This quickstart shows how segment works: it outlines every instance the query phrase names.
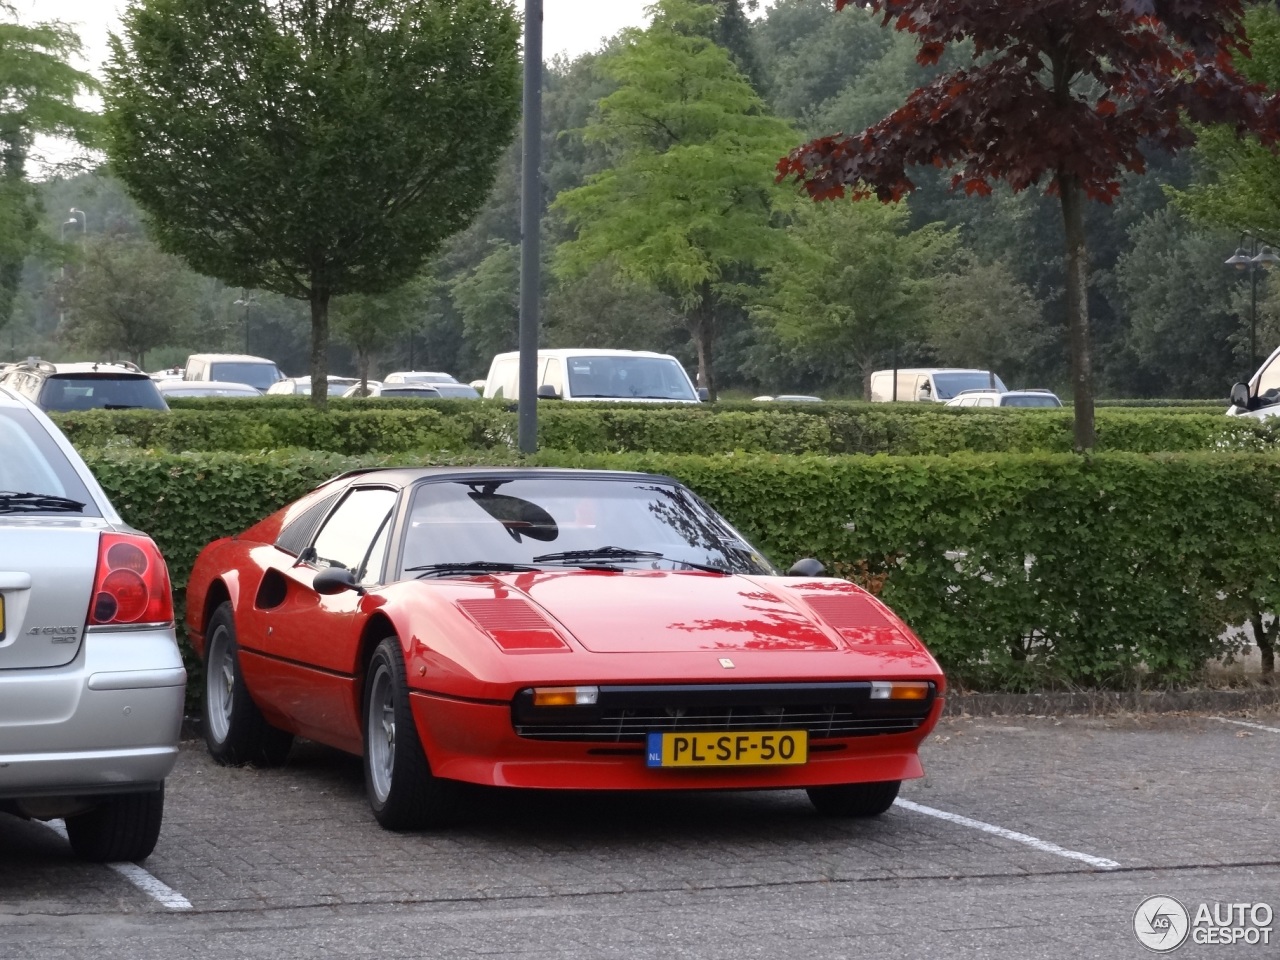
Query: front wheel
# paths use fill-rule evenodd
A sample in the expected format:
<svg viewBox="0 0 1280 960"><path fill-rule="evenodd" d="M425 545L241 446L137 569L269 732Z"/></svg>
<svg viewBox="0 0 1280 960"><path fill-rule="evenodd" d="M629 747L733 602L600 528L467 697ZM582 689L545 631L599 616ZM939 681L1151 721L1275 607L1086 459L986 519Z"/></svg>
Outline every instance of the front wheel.
<svg viewBox="0 0 1280 960"><path fill-rule="evenodd" d="M287 759L294 736L269 724L253 701L241 673L232 606L226 601L216 609L209 622L205 661L204 706L204 735L210 755L221 764L235 766L251 763L263 767L279 766Z"/></svg>
<svg viewBox="0 0 1280 960"><path fill-rule="evenodd" d="M400 644L396 637L383 639L374 652L367 669L365 694L364 769L367 794L374 817L384 828L399 831L446 825L456 817L458 784L438 779L432 774L413 719Z"/></svg>
<svg viewBox="0 0 1280 960"><path fill-rule="evenodd" d="M824 816L844 818L861 818L881 815L891 807L899 792L901 780L857 784L847 784L809 788L807 792L809 799L818 812Z"/></svg>
<svg viewBox="0 0 1280 960"><path fill-rule="evenodd" d="M162 788L141 792L108 796L87 812L67 817L65 821L67 835L74 853L82 859L97 862L141 861L151 854L157 842L163 817L164 796Z"/></svg>

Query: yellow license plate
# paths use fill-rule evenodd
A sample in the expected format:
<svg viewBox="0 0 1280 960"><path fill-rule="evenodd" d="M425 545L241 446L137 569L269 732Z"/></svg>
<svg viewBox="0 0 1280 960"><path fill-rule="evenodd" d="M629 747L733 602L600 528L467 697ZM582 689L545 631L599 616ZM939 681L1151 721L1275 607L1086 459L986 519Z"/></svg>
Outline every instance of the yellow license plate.
<svg viewBox="0 0 1280 960"><path fill-rule="evenodd" d="M650 767L713 767L803 764L807 762L807 730L779 730L766 732L689 732L685 733L651 732L648 736L646 763Z"/></svg>
<svg viewBox="0 0 1280 960"><path fill-rule="evenodd" d="M5 607L3 595L0 595L0 641L5 640Z"/></svg>

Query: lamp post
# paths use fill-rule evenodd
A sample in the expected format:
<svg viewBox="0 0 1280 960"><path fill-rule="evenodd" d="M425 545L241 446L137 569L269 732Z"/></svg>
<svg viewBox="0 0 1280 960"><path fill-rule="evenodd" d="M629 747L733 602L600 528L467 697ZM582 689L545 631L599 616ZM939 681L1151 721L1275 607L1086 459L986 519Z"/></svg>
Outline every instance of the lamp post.
<svg viewBox="0 0 1280 960"><path fill-rule="evenodd" d="M1280 256L1268 245L1259 245L1259 239L1252 234L1247 233L1242 235L1240 244L1235 253L1223 263L1240 271L1248 271L1250 275L1251 297L1250 306L1249 375L1257 368L1256 332L1258 276L1260 270L1267 268L1280 261ZM1243 245L1246 238L1250 241L1248 249Z"/></svg>
<svg viewBox="0 0 1280 960"><path fill-rule="evenodd" d="M242 287L240 297L234 301L234 304L243 308L244 346L244 352L247 356L250 351L249 334L250 336L249 323L249 319L250 307L256 303L256 297L252 294L247 293Z"/></svg>

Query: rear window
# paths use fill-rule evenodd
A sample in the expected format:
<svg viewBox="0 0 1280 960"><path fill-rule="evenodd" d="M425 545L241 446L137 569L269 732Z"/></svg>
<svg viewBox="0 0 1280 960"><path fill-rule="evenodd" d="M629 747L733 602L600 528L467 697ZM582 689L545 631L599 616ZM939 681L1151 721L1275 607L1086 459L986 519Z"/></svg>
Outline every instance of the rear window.
<svg viewBox="0 0 1280 960"><path fill-rule="evenodd" d="M212 380L242 383L246 383L264 391L282 377L275 364L228 361L220 361L209 364L210 374L208 379Z"/></svg>
<svg viewBox="0 0 1280 960"><path fill-rule="evenodd" d="M81 516L100 516L98 509L75 468L40 422L25 409L0 409L0 491L11 493L31 493L67 497L85 504ZM24 514L45 512L38 510L25 510ZM65 510L56 510L49 513L66 514Z"/></svg>
<svg viewBox="0 0 1280 960"><path fill-rule="evenodd" d="M478 398L480 395L474 388L467 384L433 383L432 388L438 392L441 396L446 397Z"/></svg>
<svg viewBox="0 0 1280 960"><path fill-rule="evenodd" d="M440 399L441 393L435 388L427 388L422 386L384 387L380 393L380 397L387 398Z"/></svg>
<svg viewBox="0 0 1280 960"><path fill-rule="evenodd" d="M145 375L132 375L102 372L94 373L54 374L46 380L38 400L40 406L47 411L69 411L99 409L121 409L138 408L160 410L168 409L153 380Z"/></svg>
<svg viewBox="0 0 1280 960"><path fill-rule="evenodd" d="M1022 395L1024 396L1007 396L1002 399L1002 406L1025 407L1060 407L1061 403L1057 397L1048 395L1036 396Z"/></svg>

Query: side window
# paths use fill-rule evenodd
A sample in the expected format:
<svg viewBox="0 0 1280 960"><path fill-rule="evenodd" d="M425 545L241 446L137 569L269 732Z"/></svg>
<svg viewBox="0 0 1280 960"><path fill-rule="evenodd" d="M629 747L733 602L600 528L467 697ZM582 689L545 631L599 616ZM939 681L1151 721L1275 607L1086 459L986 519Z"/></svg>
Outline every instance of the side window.
<svg viewBox="0 0 1280 960"><path fill-rule="evenodd" d="M553 386L563 398L565 391L562 361L557 358L547 359L541 378L541 383Z"/></svg>
<svg viewBox="0 0 1280 960"><path fill-rule="evenodd" d="M313 545L316 563L331 566L342 566L358 575L363 571L375 541L386 526L396 500L396 491L384 488L359 488L350 492L320 529Z"/></svg>
<svg viewBox="0 0 1280 960"><path fill-rule="evenodd" d="M1280 358L1277 358L1264 368L1259 374L1257 386L1254 392L1263 405L1280 402Z"/></svg>
<svg viewBox="0 0 1280 960"><path fill-rule="evenodd" d="M981 407L992 407L996 406L995 399L990 397L984 397L979 399L977 405Z"/></svg>

